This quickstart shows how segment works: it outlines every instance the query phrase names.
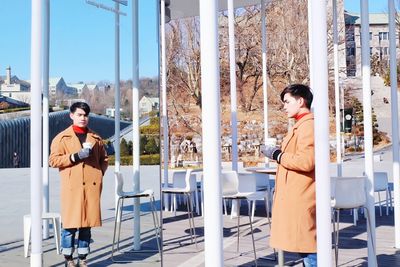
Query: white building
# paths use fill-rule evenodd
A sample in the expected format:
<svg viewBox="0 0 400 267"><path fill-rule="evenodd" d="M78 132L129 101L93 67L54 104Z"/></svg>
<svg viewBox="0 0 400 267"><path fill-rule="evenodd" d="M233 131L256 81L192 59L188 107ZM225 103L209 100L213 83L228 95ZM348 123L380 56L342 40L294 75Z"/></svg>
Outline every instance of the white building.
<svg viewBox="0 0 400 267"><path fill-rule="evenodd" d="M49 94L54 97L57 95L61 94L68 95L72 96L77 94L77 89L69 86L67 85L62 77L53 77L49 79Z"/></svg>
<svg viewBox="0 0 400 267"><path fill-rule="evenodd" d="M142 115L146 113L148 113L154 110L159 110L159 98L143 96L140 100L139 103L140 115Z"/></svg>
<svg viewBox="0 0 400 267"><path fill-rule="evenodd" d="M75 88L78 95L78 96L82 94L83 91L88 89L88 86L84 83L75 83L73 84L68 84L69 87Z"/></svg>
<svg viewBox="0 0 400 267"><path fill-rule="evenodd" d="M115 108L106 108L106 116L114 118L115 116ZM120 112L123 112L123 110L124 109L120 108Z"/></svg>
<svg viewBox="0 0 400 267"><path fill-rule="evenodd" d="M348 76L361 76L361 19L359 14L355 14L345 13L346 27L346 56ZM369 14L369 24L370 56L377 55L380 61L386 62L389 68L389 33L388 14L384 13L376 13L374 14ZM399 46L398 34L396 36L397 57L399 60L399 55L398 44Z"/></svg>
<svg viewBox="0 0 400 267"><path fill-rule="evenodd" d="M6 70L6 76L1 77L1 80L3 80L3 82L0 87L0 95L15 99L26 103L30 103L30 83L19 79L17 76L12 76L11 73L11 67L9 66Z"/></svg>
<svg viewBox="0 0 400 267"><path fill-rule="evenodd" d="M87 89L90 91L94 92L95 91L99 91L99 89L97 85L95 84L87 84Z"/></svg>

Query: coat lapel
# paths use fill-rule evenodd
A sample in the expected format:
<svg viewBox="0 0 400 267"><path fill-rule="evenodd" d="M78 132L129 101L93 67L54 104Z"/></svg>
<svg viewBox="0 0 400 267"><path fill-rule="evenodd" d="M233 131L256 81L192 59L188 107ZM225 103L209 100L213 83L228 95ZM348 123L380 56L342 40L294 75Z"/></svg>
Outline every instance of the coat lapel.
<svg viewBox="0 0 400 267"><path fill-rule="evenodd" d="M67 138L70 138L71 150L76 152L80 150L82 147L82 146L78 138L74 132L72 126L70 126L65 133L65 135L63 135Z"/></svg>
<svg viewBox="0 0 400 267"><path fill-rule="evenodd" d="M293 137L295 132L300 125L304 122L308 120L313 119L313 115L314 114L310 113L306 115L298 121L297 121L284 139L282 143L281 150L284 152L288 144Z"/></svg>

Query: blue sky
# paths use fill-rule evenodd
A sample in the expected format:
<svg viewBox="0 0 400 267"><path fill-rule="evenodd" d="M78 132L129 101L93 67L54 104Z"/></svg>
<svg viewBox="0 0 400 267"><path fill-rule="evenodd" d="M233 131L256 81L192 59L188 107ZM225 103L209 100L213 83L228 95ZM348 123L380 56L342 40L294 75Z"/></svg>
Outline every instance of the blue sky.
<svg viewBox="0 0 400 267"><path fill-rule="evenodd" d="M114 81L114 51L115 41L114 37L115 13L88 5L85 0L51 0L50 53L50 77L63 77L67 83L71 83L81 81L88 82L104 80ZM31 15L31 0L1 0L1 8L0 23L1 27L0 48L0 75L5 75L5 68L10 65L12 69L12 73L22 79L30 79L30 47ZM156 0L139 0L139 33L141 41L139 45L140 65L139 76L144 77L152 77L158 75L158 55L156 11ZM121 79L126 80L132 77L131 1L128 1L128 7L120 6L121 11L128 14L120 17L120 31ZM110 0L92 0L107 6L114 7L114 2Z"/></svg>
<svg viewBox="0 0 400 267"><path fill-rule="evenodd" d="M388 1L386 0L370 0L368 1L369 9L370 13L387 13L388 11L388 6L387 8ZM350 12L360 13L360 0L344 0L345 4L345 9Z"/></svg>
<svg viewBox="0 0 400 267"><path fill-rule="evenodd" d="M87 4L85 0L51 0L51 23L50 64L50 77L63 77L67 83L83 81L88 82L104 80L114 81L114 13ZM13 73L22 79L30 79L30 44L31 0L1 0L1 8L0 23L1 27L0 48L0 75L4 75L6 67L10 65ZM140 30L139 59L141 77L152 77L158 74L158 51L156 21L156 0L139 0L139 7L140 13L139 20ZM121 6L121 10L128 15L120 17L120 31L121 79L126 80L132 78L131 27L131 1L128 1L128 7ZM369 0L370 12L387 12L387 0ZM359 12L360 0L345 0L345 8L352 12ZM111 0L92 0L112 7L115 3Z"/></svg>

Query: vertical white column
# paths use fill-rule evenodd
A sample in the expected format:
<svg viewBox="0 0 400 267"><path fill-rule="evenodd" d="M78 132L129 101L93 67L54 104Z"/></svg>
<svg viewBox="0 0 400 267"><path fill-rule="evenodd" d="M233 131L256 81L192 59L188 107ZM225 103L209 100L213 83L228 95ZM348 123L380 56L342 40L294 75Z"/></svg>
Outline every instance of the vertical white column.
<svg viewBox="0 0 400 267"><path fill-rule="evenodd" d="M221 162L220 119L220 93L219 66L218 31L218 1L210 0L201 0L200 5L201 67L202 75L202 103L207 103L207 108L202 108L202 116L203 124L202 133L203 137L204 189L204 207L205 249L205 267L223 267L222 228L222 203L221 174L220 170Z"/></svg>
<svg viewBox="0 0 400 267"><path fill-rule="evenodd" d="M237 134L238 130L237 125L237 99L236 76L236 70L235 47L235 40L234 11L233 0L227 0L228 12L228 17L229 39L229 52L230 74L230 84L231 116L231 125L232 147L232 170L238 171L238 155Z"/></svg>
<svg viewBox="0 0 400 267"><path fill-rule="evenodd" d="M42 221L41 217L42 211L42 165L40 160L42 157L41 151L42 147L41 128L42 124L41 120L42 66L42 10L43 0L32 0L31 4L32 8L31 13L31 110L30 133L30 153L31 181L31 256L30 263L32 267L42 266L43 262L42 253Z"/></svg>
<svg viewBox="0 0 400 267"><path fill-rule="evenodd" d="M335 110L336 116L335 114L336 124L336 152L337 172L337 176L342 176L342 163L341 140L341 127L340 120L341 122L340 109L340 101L339 78L339 68L338 43L337 10L337 0L332 0L333 26L333 41L334 63L334 69L335 91Z"/></svg>
<svg viewBox="0 0 400 267"><path fill-rule="evenodd" d="M266 36L267 32L266 25L266 9L265 0L261 0L261 22L262 44L262 67L263 89L263 108L264 130L264 144L269 136L268 112L268 103L267 80L267 61L266 63L267 57ZM267 167L269 162L268 157L265 157L265 162Z"/></svg>
<svg viewBox="0 0 400 267"><path fill-rule="evenodd" d="M314 100L314 106L315 122L314 121L315 134L315 151L316 200L317 232L317 240L318 262L323 263L326 267L332 266L331 244L331 230L330 181L329 166L330 162L329 155L329 124L328 101L328 84L327 39L326 1L309 1L309 23L309 32L312 32L310 39L310 46L313 48L310 57L310 75L312 78L311 82L313 86Z"/></svg>
<svg viewBox="0 0 400 267"><path fill-rule="evenodd" d="M391 94L392 136L393 167L394 200L394 204L395 212L394 210L395 228L395 247L400 248L400 178L399 155L399 145L398 102L397 83L396 62L397 64L396 55L396 32L395 15L396 17L394 0L388 0L389 14L389 40L390 62L390 72Z"/></svg>
<svg viewBox="0 0 400 267"><path fill-rule="evenodd" d="M50 23L50 0L45 0L44 7L44 26L43 35L44 33L43 42L43 80L42 84L43 88L43 101L43 127L42 134L43 132L42 140L43 138L42 149L42 159L43 167L42 171L43 187L43 212L49 212L49 164L48 166L49 158L49 45ZM43 223L43 238L45 239L49 238L49 224L47 219Z"/></svg>
<svg viewBox="0 0 400 267"><path fill-rule="evenodd" d="M133 57L132 90L132 104L133 108L132 112L133 142L133 190L136 192L140 191L140 139L139 116L139 39L138 14L139 16L138 7L138 0L132 0L132 53ZM134 250L140 250L141 245L140 242L140 199L135 197L134 202Z"/></svg>
<svg viewBox="0 0 400 267"><path fill-rule="evenodd" d="M114 137L115 163L114 167L116 172L120 172L120 43L120 22L119 7L119 3L115 1L115 11L116 9L115 16L115 82L114 89L115 101L114 108L115 106L114 119L115 125ZM118 199L117 192L117 182L115 179L115 213L117 213L117 203Z"/></svg>
<svg viewBox="0 0 400 267"><path fill-rule="evenodd" d="M370 227L368 227L368 267L376 266L376 263L374 259L374 251L376 251L375 224L375 212L374 185L373 150L372 117L371 91L370 84L370 56L369 33L369 21L368 0L360 0L361 8L361 45L362 67L363 97L364 134L364 144L365 166L365 173L367 177L366 185L367 195L367 206L369 210L370 218ZM372 236L372 241L370 237L370 236Z"/></svg>
<svg viewBox="0 0 400 267"><path fill-rule="evenodd" d="M161 0L160 9L161 7L161 21L160 25L161 33L161 73L162 107L162 115L163 137L163 178L164 186L168 186L168 174L169 152L168 124L167 101L167 97L166 74L166 51L165 44L166 46L165 35L165 0ZM168 210L169 202L168 196L165 194L164 201L165 210Z"/></svg>

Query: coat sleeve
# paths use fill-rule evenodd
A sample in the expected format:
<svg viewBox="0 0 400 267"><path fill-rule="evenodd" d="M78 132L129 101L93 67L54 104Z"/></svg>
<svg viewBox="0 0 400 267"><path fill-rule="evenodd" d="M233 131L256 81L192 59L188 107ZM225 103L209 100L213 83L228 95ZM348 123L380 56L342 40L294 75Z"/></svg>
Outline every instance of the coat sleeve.
<svg viewBox="0 0 400 267"><path fill-rule="evenodd" d="M313 120L310 120L303 123L296 131L298 135L297 140L296 148L294 152L290 151L288 152L284 151L281 158L280 163L282 166L289 170L307 172L313 171L315 167L314 144L314 127Z"/></svg>
<svg viewBox="0 0 400 267"><path fill-rule="evenodd" d="M104 175L108 167L108 156L105 149L103 141L101 139L100 144L101 144L100 147L100 164L103 175Z"/></svg>
<svg viewBox="0 0 400 267"><path fill-rule="evenodd" d="M56 136L53 140L51 146L51 150L49 158L49 164L51 167L58 168L62 168L69 167L73 165L70 158L71 154L67 153L63 144L60 136Z"/></svg>

